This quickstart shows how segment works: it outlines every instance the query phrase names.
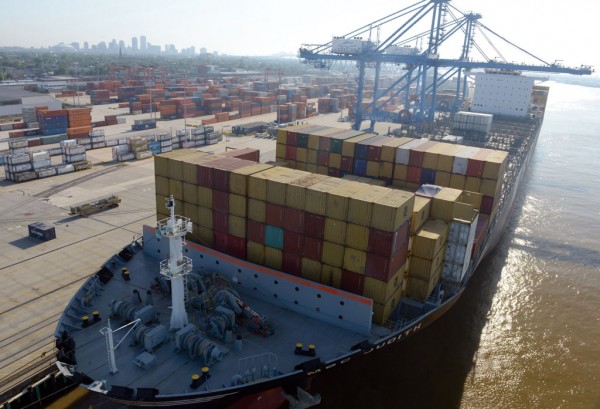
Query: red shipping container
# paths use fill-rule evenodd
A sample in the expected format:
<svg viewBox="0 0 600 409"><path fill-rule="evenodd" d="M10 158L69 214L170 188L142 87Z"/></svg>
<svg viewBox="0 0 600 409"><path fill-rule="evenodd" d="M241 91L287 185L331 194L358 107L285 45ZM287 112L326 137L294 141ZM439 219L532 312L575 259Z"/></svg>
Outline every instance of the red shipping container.
<svg viewBox="0 0 600 409"><path fill-rule="evenodd" d="M323 245L322 240L314 237L306 236L305 235L304 240L303 256L317 261L322 261L322 255Z"/></svg>
<svg viewBox="0 0 600 409"><path fill-rule="evenodd" d="M353 157L346 156L342 156L341 161L341 165L340 167L341 171L348 173L352 173L354 164L353 165L354 160Z"/></svg>
<svg viewBox="0 0 600 409"><path fill-rule="evenodd" d="M425 151L436 145L434 144L438 143L433 141L428 141L414 148L411 148L409 152L409 166L422 167L423 160ZM413 183L419 183L418 182Z"/></svg>
<svg viewBox="0 0 600 409"><path fill-rule="evenodd" d="M215 210L213 210L213 230L225 233L229 232L228 231L228 227L229 213Z"/></svg>
<svg viewBox="0 0 600 409"><path fill-rule="evenodd" d="M340 169L334 168L328 168L328 176L333 177L341 177L342 175L342 173Z"/></svg>
<svg viewBox="0 0 600 409"><path fill-rule="evenodd" d="M329 152L327 151L318 151L318 165L323 166L329 166Z"/></svg>
<svg viewBox="0 0 600 409"><path fill-rule="evenodd" d="M490 150L482 149L472 156L473 157L468 158L468 162L466 175L474 177L482 178L486 159L491 154Z"/></svg>
<svg viewBox="0 0 600 409"><path fill-rule="evenodd" d="M213 161L209 161L197 165L197 177L198 185L209 188L213 189Z"/></svg>
<svg viewBox="0 0 600 409"><path fill-rule="evenodd" d="M283 248L284 252L286 252L300 256L303 254L304 239L304 235L291 231L284 230L284 241Z"/></svg>
<svg viewBox="0 0 600 409"><path fill-rule="evenodd" d="M415 183L420 184L421 175L422 169L421 167L412 166L408 166L407 177L407 181L411 183Z"/></svg>
<svg viewBox="0 0 600 409"><path fill-rule="evenodd" d="M224 192L219 190L212 190L212 206L213 210L215 210L227 213L229 212L229 193Z"/></svg>
<svg viewBox="0 0 600 409"><path fill-rule="evenodd" d="M28 144L28 147L39 146L41 145L41 139L39 138L31 138L27 140Z"/></svg>
<svg viewBox="0 0 600 409"><path fill-rule="evenodd" d="M397 251L400 245L407 245L404 241L404 239L400 237L399 230L392 233L371 228L369 232L368 247L368 251L385 257L389 257Z"/></svg>
<svg viewBox="0 0 600 409"><path fill-rule="evenodd" d="M298 255L290 253L286 253L284 250L282 257L282 270L287 273L296 276L301 276L301 265L302 257Z"/></svg>
<svg viewBox="0 0 600 409"><path fill-rule="evenodd" d="M331 140L332 138L328 136L320 136L319 139L319 150L329 152L331 148Z"/></svg>
<svg viewBox="0 0 600 409"><path fill-rule="evenodd" d="M223 252L227 252L227 248L228 248L227 244L228 234L224 232L220 231L213 231L213 248L216 250Z"/></svg>
<svg viewBox="0 0 600 409"><path fill-rule="evenodd" d="M304 211L288 207L284 207L283 216L284 218L283 223L284 223L283 227L287 230L299 233L304 233L304 218L306 213Z"/></svg>
<svg viewBox="0 0 600 409"><path fill-rule="evenodd" d="M282 228L284 227L284 206L279 205L270 203L266 203L265 218L266 216L266 224L267 224Z"/></svg>
<svg viewBox="0 0 600 409"><path fill-rule="evenodd" d="M225 192L229 192L229 180L231 171L248 165L249 163L241 159L235 158L224 158L219 160L219 163L214 164L212 175L212 181L213 189L218 190Z"/></svg>
<svg viewBox="0 0 600 409"><path fill-rule="evenodd" d="M367 258L365 272L366 276L386 282L395 274L406 261L407 257L407 248L403 247L391 256L387 257L372 253L367 253Z"/></svg>
<svg viewBox="0 0 600 409"><path fill-rule="evenodd" d="M476 256L480 249L483 241L485 239L489 222L489 215L480 214L476 228L476 229L471 257Z"/></svg>
<svg viewBox="0 0 600 409"><path fill-rule="evenodd" d="M242 259L246 259L246 239L231 235L227 235L227 244L226 242L227 249L227 253L237 258Z"/></svg>
<svg viewBox="0 0 600 409"><path fill-rule="evenodd" d="M494 198L490 196L484 195L483 194L481 203L480 212L483 214L491 215L491 214L493 210L494 202Z"/></svg>
<svg viewBox="0 0 600 409"><path fill-rule="evenodd" d="M294 146L286 145L286 149L285 158L287 160L296 160L296 146Z"/></svg>
<svg viewBox="0 0 600 409"><path fill-rule="evenodd" d="M305 213L304 220L304 235L310 236L322 239L324 234L325 219L323 216L317 215L310 213Z"/></svg>
<svg viewBox="0 0 600 409"><path fill-rule="evenodd" d="M286 141L287 141L286 145L288 146L292 146L296 147L297 145L297 133L295 132L288 132L287 134Z"/></svg>
<svg viewBox="0 0 600 409"><path fill-rule="evenodd" d="M262 244L264 244L265 238L265 224L247 218L247 240L255 242Z"/></svg>
<svg viewBox="0 0 600 409"><path fill-rule="evenodd" d="M236 149L228 151L220 155L228 157L255 162L259 162L260 158L260 150L252 148L245 148L241 149Z"/></svg>
<svg viewBox="0 0 600 409"><path fill-rule="evenodd" d="M357 273L346 270L342 270L342 275L341 279L340 288L345 291L360 295L363 293L364 281L365 276Z"/></svg>

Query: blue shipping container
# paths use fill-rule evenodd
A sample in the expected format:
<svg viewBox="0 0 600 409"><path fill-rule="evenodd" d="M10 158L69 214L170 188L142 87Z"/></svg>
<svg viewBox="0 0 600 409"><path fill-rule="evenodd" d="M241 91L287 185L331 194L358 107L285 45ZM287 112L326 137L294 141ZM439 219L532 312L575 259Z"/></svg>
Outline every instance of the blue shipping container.
<svg viewBox="0 0 600 409"><path fill-rule="evenodd" d="M354 174L360 176L366 176L366 171L367 161L362 159L355 159L354 162Z"/></svg>
<svg viewBox="0 0 600 409"><path fill-rule="evenodd" d="M427 168L423 168L421 172L420 183L421 184L434 184L435 182L436 171L432 169Z"/></svg>
<svg viewBox="0 0 600 409"><path fill-rule="evenodd" d="M283 243L284 233L283 229L270 225L265 225L265 245L274 248L279 249L283 249Z"/></svg>

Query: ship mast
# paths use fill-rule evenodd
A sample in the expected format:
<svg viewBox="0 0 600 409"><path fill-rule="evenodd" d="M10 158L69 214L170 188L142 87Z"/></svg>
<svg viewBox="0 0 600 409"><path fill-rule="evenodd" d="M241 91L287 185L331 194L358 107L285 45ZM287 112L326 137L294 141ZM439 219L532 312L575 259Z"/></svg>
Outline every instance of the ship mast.
<svg viewBox="0 0 600 409"><path fill-rule="evenodd" d="M166 199L166 206L170 211L170 218L159 221L157 226L161 236L168 237L170 251L169 258L160 262L160 274L171 281L172 307L170 325L170 330L175 331L184 327L189 323L185 307L185 275L190 273L192 269L192 260L182 255L182 248L185 243L184 237L187 233L192 231L192 224L189 218L175 215L175 202L172 195Z"/></svg>

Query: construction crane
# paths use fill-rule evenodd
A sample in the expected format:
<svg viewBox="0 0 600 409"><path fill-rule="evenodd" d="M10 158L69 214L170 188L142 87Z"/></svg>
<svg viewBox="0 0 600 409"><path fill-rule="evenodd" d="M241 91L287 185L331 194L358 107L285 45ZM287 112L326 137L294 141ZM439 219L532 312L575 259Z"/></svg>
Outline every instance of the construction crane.
<svg viewBox="0 0 600 409"><path fill-rule="evenodd" d="M464 13L449 4L450 0L422 0L323 44L303 44L298 52L300 58L318 68L331 68L335 63L351 61L357 65L358 71L354 129L359 130L363 120L371 120L369 129L372 133L376 121L403 122L433 121L439 105L436 100L439 86L456 77L455 97L451 107L444 100L442 108L455 112L461 108L467 93L467 75L474 69L490 69L506 71L525 71L587 75L593 72L592 67L583 65L577 68L563 66L556 61L550 63L525 50L494 31L480 22L482 16L477 13ZM490 40L495 37L534 61L526 64L507 61L502 52ZM402 74L384 89L379 89L381 69L384 64L403 65ZM367 112L363 111L363 93L365 89L365 77L367 70L374 70L373 97ZM460 55L456 58L442 58L442 46L453 43L461 42ZM387 112L383 109L394 97L404 96L404 109L397 113ZM393 26L392 33L383 40L379 39L381 28ZM490 59L486 50L486 42L496 56ZM472 52L477 51L483 57L480 61L473 59ZM475 41L476 34L484 39L484 43ZM427 44L422 50L418 45ZM378 33L373 40L373 32Z"/></svg>

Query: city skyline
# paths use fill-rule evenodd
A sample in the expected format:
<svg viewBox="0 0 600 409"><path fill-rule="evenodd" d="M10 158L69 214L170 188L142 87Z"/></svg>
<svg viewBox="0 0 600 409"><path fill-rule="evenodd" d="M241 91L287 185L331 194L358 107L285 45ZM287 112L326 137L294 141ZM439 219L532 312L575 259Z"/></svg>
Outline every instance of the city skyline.
<svg viewBox="0 0 600 409"><path fill-rule="evenodd" d="M101 4L67 0L59 4L37 0L25 0L3 4L3 23L0 29L0 47L13 46L45 48L61 43L75 42L93 44L123 40L127 47L131 46L131 37L138 37L138 46L141 50L141 35L147 36L147 41L164 49L166 43L180 50L194 46L197 54L201 47L230 55L272 55L282 53L295 54L303 43L321 44L330 41L334 35L342 35L408 6L411 2L395 5L388 2L372 2L367 5L357 0L332 0L328 2L306 0L300 5L290 5L273 0L260 0L254 3L235 0L224 5L214 3L206 4L190 0L180 0L167 5L156 0L122 2L115 0L106 0ZM453 0L448 3L464 12L473 11L482 14L481 22L517 45L548 62L559 61L567 66L591 65L600 67L600 56L591 52L586 40L590 38L600 4L586 0L578 0L553 4L540 0L510 0L482 2L478 0ZM502 51L501 56L510 61L521 61L521 56ZM454 59L460 52L460 45L452 49ZM476 41L486 44L486 38L476 36ZM379 33L383 39L390 33ZM378 34L374 29L371 35L375 38ZM490 60L499 56L489 54Z"/></svg>

